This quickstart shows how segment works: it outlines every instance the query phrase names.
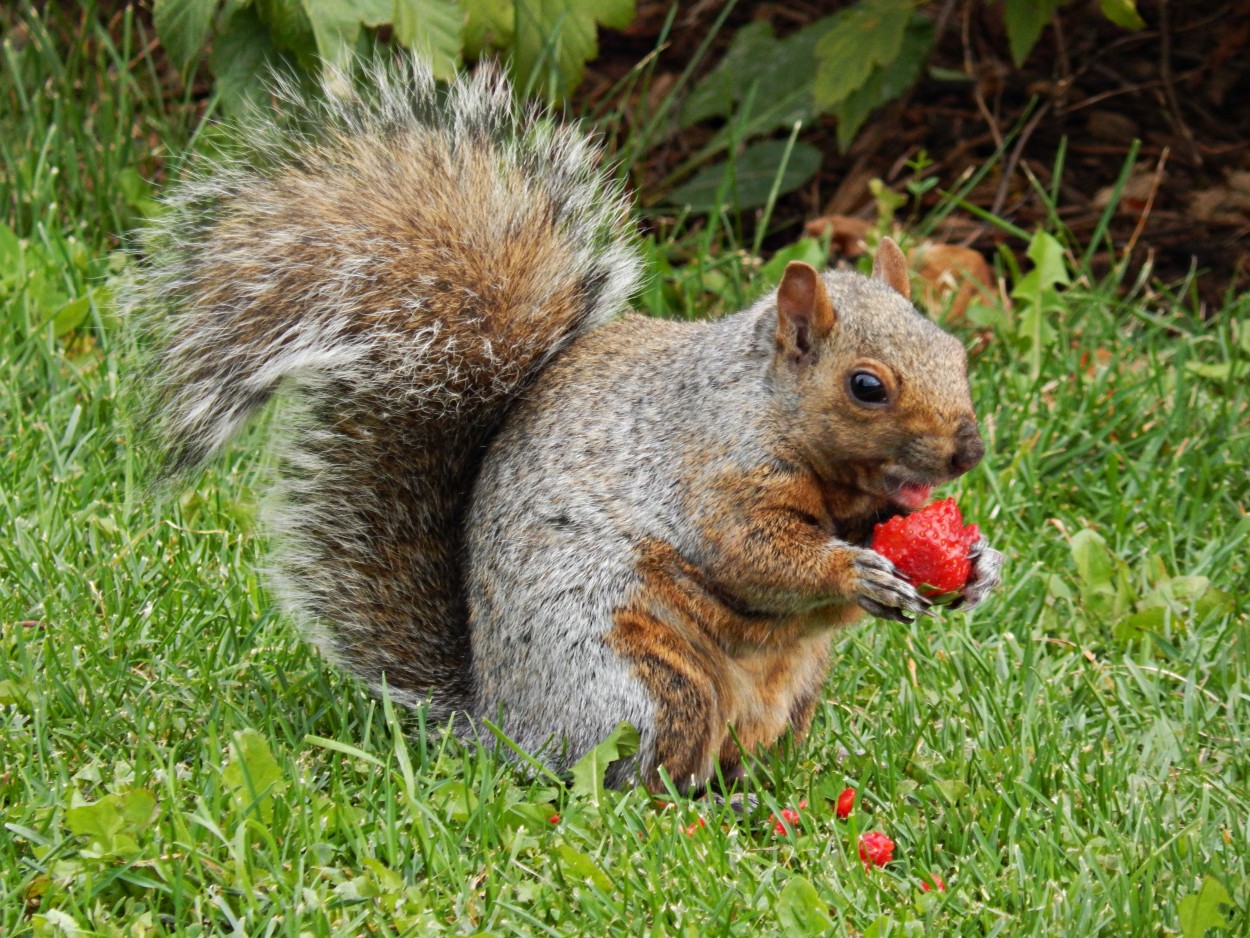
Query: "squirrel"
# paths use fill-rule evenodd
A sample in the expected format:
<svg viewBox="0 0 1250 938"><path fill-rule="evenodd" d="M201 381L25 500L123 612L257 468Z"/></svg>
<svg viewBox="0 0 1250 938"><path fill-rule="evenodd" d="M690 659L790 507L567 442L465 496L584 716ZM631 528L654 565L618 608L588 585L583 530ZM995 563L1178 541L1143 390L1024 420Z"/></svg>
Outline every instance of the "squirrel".
<svg viewBox="0 0 1250 938"><path fill-rule="evenodd" d="M328 656L377 690L465 733L489 721L555 771L564 770L625 720L640 731L638 753L609 767L607 783L697 793L718 776L739 780L751 754L808 733L830 663L831 637L864 614L907 622L929 604L869 543L875 523L923 506L932 488L972 469L984 455L970 396L965 348L911 305L907 265L894 241L882 239L870 277L789 263L777 288L740 313L709 321L667 321L624 312L639 279L639 252L625 188L584 133L535 106L519 105L499 70L486 65L440 89L425 66L413 59L400 66L368 65L356 82L330 81L318 96L279 85L270 115L253 115L229 153L202 160L166 196L167 210L144 232L128 303L151 329L152 363L142 372L164 476L174 479L209 460L271 397L280 403L269 429L275 477L261 517L271 543L271 587L278 601ZM980 541L960 602L974 607L998 581L1002 555Z"/></svg>

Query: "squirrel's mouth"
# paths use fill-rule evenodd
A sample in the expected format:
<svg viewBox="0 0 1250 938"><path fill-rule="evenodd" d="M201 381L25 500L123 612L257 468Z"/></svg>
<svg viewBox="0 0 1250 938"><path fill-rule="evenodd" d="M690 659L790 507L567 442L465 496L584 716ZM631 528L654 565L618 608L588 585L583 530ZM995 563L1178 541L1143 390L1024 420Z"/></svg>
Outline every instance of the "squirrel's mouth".
<svg viewBox="0 0 1250 938"><path fill-rule="evenodd" d="M933 486L928 484L904 483L894 494L894 501L905 508L916 509L922 508L929 500Z"/></svg>
<svg viewBox="0 0 1250 938"><path fill-rule="evenodd" d="M911 477L905 477L900 474L890 473L885 479L887 496L891 502L905 509L912 510L917 510L925 506L930 498L935 484L928 482L923 482Z"/></svg>

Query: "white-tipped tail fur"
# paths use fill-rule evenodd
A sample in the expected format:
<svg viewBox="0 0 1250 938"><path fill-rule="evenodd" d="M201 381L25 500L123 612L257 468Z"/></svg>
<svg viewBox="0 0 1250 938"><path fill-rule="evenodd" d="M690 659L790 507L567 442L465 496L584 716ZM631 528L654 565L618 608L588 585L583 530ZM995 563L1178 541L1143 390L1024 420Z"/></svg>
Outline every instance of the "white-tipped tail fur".
<svg viewBox="0 0 1250 938"><path fill-rule="evenodd" d="M274 423L278 473L265 518L273 540L272 583L281 603L334 659L410 703L430 700L436 717L469 706L472 684L460 565L462 512L484 450L516 396L569 340L617 315L634 286L638 270L622 188L599 165L601 154L580 132L516 104L507 83L490 67L441 90L421 63L411 61L327 81L323 97L305 99L290 86L278 86L273 114L244 121L229 157L199 161L167 197L168 212L143 235L141 262L126 303L150 332L154 360L147 375L151 424L167 474L191 469L217 453L253 413L275 395L283 403Z"/></svg>

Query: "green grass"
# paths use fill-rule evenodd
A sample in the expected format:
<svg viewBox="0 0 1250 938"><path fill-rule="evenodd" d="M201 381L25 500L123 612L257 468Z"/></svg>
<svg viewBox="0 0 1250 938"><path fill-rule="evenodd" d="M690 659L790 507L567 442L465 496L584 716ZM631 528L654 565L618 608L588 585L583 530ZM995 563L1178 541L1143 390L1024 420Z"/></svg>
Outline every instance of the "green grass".
<svg viewBox="0 0 1250 938"><path fill-rule="evenodd" d="M133 350L107 311L117 233L149 207L139 182L189 139L192 115L159 90L142 33L124 16L104 30L91 12L42 27L32 14L0 14L6 38L0 91L1 219L21 242L0 235L0 396L0 812L0 934L737 934L1196 935L1202 883L1231 897L1211 935L1250 932L1250 633L1247 628L1250 301L1240 296L1205 324L1188 314L1184 292L1116 297L1080 280L1048 311L1038 379L1029 378L1027 332L1010 318L993 322L971 369L991 455L955 490L965 510L1009 556L1004 589L982 609L902 626L872 621L836 641L836 664L810 741L766 766L762 816L749 821L703 801L660 810L640 791L595 797L523 778L490 754L428 739L418 720L375 700L319 659L271 609L256 570L260 547L250 522L261 473L244 444L179 497L149 500L122 417ZM662 279L645 304L668 314L730 305L759 286L753 265L724 246L714 264L668 272L660 258L699 250L699 234L653 249ZM855 855L857 834L881 829L897 842L894 863L866 872ZM807 800L795 834L775 834L766 814ZM836 821L830 800L848 783L861 793L850 821ZM921 893L919 881L932 871L946 879L946 893Z"/></svg>

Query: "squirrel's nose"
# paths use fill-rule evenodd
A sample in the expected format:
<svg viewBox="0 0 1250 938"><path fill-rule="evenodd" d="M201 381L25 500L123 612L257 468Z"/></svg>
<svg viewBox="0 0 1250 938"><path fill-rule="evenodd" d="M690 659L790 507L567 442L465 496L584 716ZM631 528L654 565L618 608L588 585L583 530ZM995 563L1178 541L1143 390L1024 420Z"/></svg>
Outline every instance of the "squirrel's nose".
<svg viewBox="0 0 1250 938"><path fill-rule="evenodd" d="M956 446L950 460L951 470L957 474L962 474L968 471L978 464L984 455L985 448L974 420L965 417L961 422L956 433Z"/></svg>

